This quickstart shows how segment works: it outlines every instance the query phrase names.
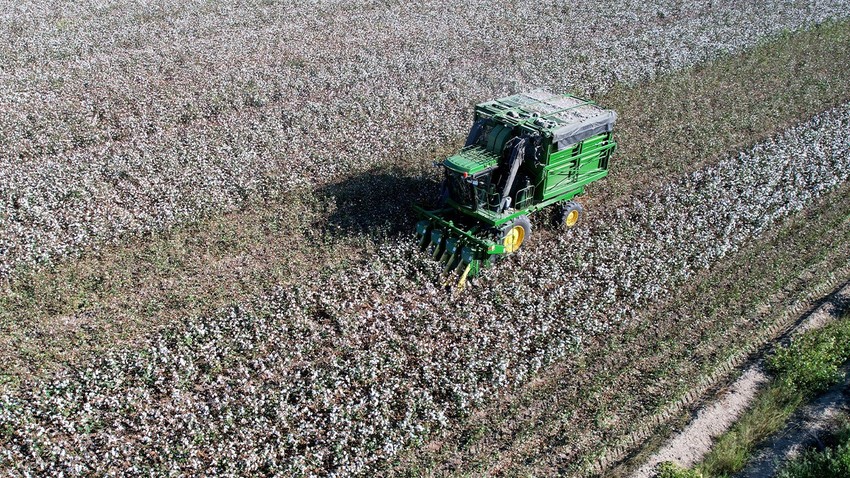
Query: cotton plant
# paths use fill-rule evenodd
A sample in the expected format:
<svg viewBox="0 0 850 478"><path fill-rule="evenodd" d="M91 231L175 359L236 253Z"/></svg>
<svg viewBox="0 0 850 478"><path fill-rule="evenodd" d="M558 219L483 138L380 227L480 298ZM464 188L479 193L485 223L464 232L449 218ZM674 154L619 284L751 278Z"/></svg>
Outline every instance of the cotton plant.
<svg viewBox="0 0 850 478"><path fill-rule="evenodd" d="M149 337L136 348L112 350L82 368L25 384L0 398L0 467L39 476L76 476L94 474L214 475L276 474L310 476L369 476L404 449L470 414L497 394L527 382L552 362L574 353L586 340L629 321L694 275L758 238L781 221L850 180L850 104L821 114L764 142L655 189L643 191L617 210L594 210L584 226L556 236L545 247L532 243L487 272L460 295L447 295L439 285L440 267L416 249L413 237L399 237L381 243L366 265L335 272L317 282L279 289L217 313L185 320Z"/></svg>
<svg viewBox="0 0 850 478"><path fill-rule="evenodd" d="M248 7L232 1L150 2L137 3L103 2L17 2L0 14L0 27L8 33L0 42L5 67L0 82L0 136L0 278L8 278L18 265L36 266L72 258L79 253L242 207L247 200L278 198L305 184L315 188L374 167L393 164L394 159L458 140L458 133L468 129L470 105L478 101L540 86L598 95L615 84L642 81L752 46L768 36L847 16L848 2L835 0L799 2L713 2L709 5L663 1L594 2L582 0L565 5L520 4L508 10L495 0L478 0L462 4L440 0L390 6L363 1L341 7L338 2L264 2Z"/></svg>

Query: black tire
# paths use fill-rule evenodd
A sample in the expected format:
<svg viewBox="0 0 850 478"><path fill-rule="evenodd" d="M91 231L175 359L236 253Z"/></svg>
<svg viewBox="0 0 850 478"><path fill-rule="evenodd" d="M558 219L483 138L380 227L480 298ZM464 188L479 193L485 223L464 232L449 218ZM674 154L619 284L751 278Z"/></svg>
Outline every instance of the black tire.
<svg viewBox="0 0 850 478"><path fill-rule="evenodd" d="M569 201L561 205L555 217L556 226L565 229L570 229L576 226L583 215L583 207L578 203L573 201Z"/></svg>
<svg viewBox="0 0 850 478"><path fill-rule="evenodd" d="M503 228L500 241L506 249L506 254L510 254L517 251L530 237L532 232L532 228L529 218L524 215L516 218L507 226Z"/></svg>

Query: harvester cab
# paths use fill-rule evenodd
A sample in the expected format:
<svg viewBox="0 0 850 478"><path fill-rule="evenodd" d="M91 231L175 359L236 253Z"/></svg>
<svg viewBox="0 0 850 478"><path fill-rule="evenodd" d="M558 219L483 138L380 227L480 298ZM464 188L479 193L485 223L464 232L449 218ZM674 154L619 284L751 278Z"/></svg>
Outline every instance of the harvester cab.
<svg viewBox="0 0 850 478"><path fill-rule="evenodd" d="M557 206L555 221L564 228L574 227L583 211L574 198L583 193L586 185L607 175L609 159L616 147L611 135L617 114L590 101L570 95L557 95L540 90L481 103L475 106L474 120L464 147L440 163L444 176L439 208L430 210L415 205L421 218L416 227L420 247L445 264L445 274L455 271L462 273L457 287L463 287L467 277L478 275L482 268L490 265L499 255L515 253L531 234L530 215L549 206Z"/></svg>

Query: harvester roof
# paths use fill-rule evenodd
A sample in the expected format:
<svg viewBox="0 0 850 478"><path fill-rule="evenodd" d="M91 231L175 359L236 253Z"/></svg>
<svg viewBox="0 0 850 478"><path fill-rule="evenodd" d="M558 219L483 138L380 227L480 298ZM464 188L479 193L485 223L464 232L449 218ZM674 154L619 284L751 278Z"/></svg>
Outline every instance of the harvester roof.
<svg viewBox="0 0 850 478"><path fill-rule="evenodd" d="M443 164L448 168L457 172L474 176L482 172L486 173L494 168L498 165L499 156L480 147L470 146L462 149L462 150L446 159Z"/></svg>
<svg viewBox="0 0 850 478"><path fill-rule="evenodd" d="M552 143L557 143L559 148L578 142L600 133L612 131L616 116L614 111L602 108L591 101L567 94L555 94L542 90L536 90L531 92L518 94L482 103L476 105L476 115L492 118L509 124L520 125L524 128L552 138Z"/></svg>

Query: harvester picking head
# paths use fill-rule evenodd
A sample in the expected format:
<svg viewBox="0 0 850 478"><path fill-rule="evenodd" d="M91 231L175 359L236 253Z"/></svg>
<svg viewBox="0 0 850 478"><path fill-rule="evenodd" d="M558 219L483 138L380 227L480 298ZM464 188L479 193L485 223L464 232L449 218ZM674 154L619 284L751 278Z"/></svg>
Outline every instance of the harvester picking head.
<svg viewBox="0 0 850 478"><path fill-rule="evenodd" d="M450 213L450 210L430 211L415 207L423 218L416 224L416 234L419 246L422 251L430 252L432 258L443 264L443 274L448 277L443 285L448 285L453 272L461 275L457 284L457 288L463 288L467 278L477 276L482 268L490 265L494 255L504 252L504 248L494 242L476 235L481 233L480 227L473 227L467 230L450 219L440 216L440 213Z"/></svg>

